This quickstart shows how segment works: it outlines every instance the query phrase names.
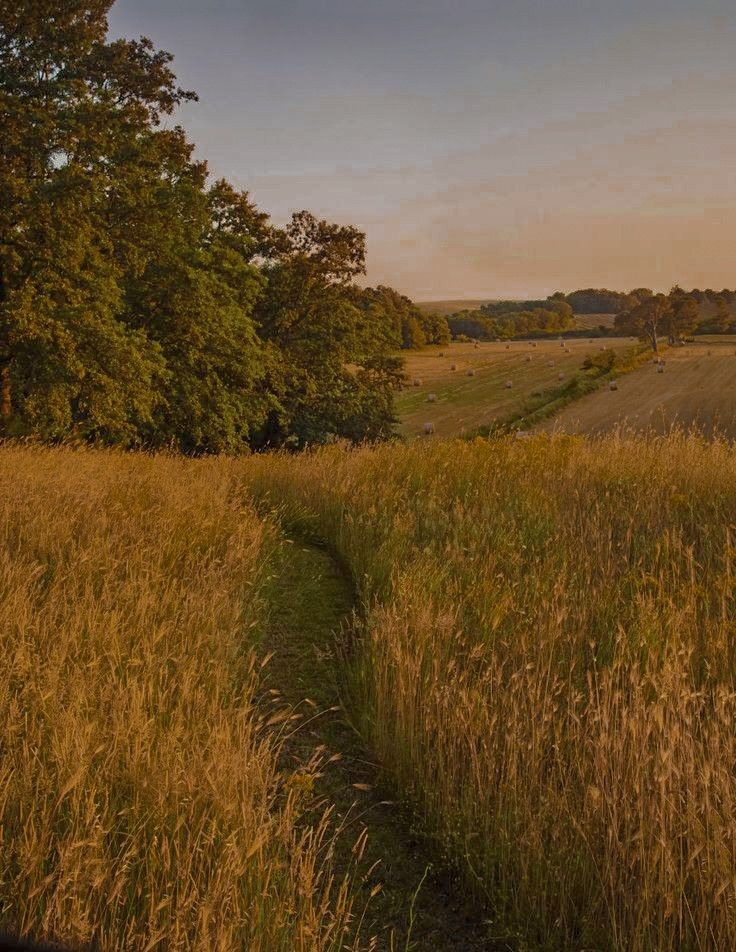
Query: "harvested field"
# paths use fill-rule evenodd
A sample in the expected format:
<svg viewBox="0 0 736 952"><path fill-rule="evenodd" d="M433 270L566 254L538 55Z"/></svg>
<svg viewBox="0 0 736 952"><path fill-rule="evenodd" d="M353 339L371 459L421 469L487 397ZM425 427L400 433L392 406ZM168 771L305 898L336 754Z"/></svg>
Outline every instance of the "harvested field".
<svg viewBox="0 0 736 952"><path fill-rule="evenodd" d="M601 327L612 328L614 324L616 314L602 313L597 314L575 314L575 321L577 327L586 329L597 330Z"/></svg>
<svg viewBox="0 0 736 952"><path fill-rule="evenodd" d="M541 425L540 429L552 432L602 434L622 426L638 431L668 432L674 426L698 430L709 438L717 433L732 439L736 438L736 339L727 337L699 338L696 343L680 348L670 348L664 355L664 373L657 373L654 364L648 364L620 380L617 393L603 389L569 406L557 416Z"/></svg>
<svg viewBox="0 0 736 952"><path fill-rule="evenodd" d="M422 436L425 423L433 422L435 434L441 437L459 436L501 420L520 410L534 393L559 385L559 373L567 378L581 367L586 356L600 351L603 346L619 350L632 346L629 338L615 338L602 341L570 338L563 342L556 339L546 340L480 343L477 348L473 343L454 343L444 348L444 357L438 356L442 348L430 347L406 355L406 375L411 385L397 397L397 412L401 422L400 431L406 437ZM429 393L436 394L436 402L428 403ZM413 380L421 380L421 385L411 386ZM468 376L469 370L475 370L475 376Z"/></svg>

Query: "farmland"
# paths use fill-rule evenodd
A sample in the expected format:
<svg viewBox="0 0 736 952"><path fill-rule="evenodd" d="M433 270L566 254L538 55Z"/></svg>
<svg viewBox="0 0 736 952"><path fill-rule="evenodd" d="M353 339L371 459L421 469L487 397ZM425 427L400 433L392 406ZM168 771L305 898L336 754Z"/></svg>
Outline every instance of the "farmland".
<svg viewBox="0 0 736 952"><path fill-rule="evenodd" d="M400 431L406 438L421 435L425 423L432 423L435 433L441 437L461 436L518 412L533 394L561 384L582 367L586 355L600 352L603 346L622 353L633 346L628 337L593 341L572 338L562 342L556 340L469 343L454 343L445 347L432 347L406 356L406 372L409 384L397 399L397 411L401 422ZM435 402L429 402L431 393L435 395Z"/></svg>
<svg viewBox="0 0 736 952"><path fill-rule="evenodd" d="M658 374L653 364L640 368L619 381L617 393L602 389L563 409L560 414L543 424L544 430L571 433L600 434L622 426L639 431L650 430L663 434L674 426L694 428L708 436L718 433L736 440L736 340L732 337L716 338L700 338L685 347L668 349L664 356L664 373Z"/></svg>
<svg viewBox="0 0 736 952"><path fill-rule="evenodd" d="M456 299L421 302L417 302L419 307L426 312L447 316L465 309L474 310L488 303L493 299L487 298L481 299Z"/></svg>

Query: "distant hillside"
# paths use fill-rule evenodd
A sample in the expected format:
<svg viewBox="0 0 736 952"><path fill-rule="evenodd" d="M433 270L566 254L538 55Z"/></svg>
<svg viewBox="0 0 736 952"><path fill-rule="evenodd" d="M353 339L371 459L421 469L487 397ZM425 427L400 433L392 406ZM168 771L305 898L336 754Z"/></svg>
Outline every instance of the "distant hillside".
<svg viewBox="0 0 736 952"><path fill-rule="evenodd" d="M447 316L465 310L476 310L486 304L491 303L493 299L485 298L481 299L463 299L445 300L421 302L415 302L419 308L428 313L437 314Z"/></svg>

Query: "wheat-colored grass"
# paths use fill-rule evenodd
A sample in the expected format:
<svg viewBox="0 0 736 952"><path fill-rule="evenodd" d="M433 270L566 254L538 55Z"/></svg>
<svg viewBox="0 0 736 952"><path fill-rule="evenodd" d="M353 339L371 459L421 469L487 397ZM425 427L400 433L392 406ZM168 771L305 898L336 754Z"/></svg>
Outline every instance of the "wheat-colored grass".
<svg viewBox="0 0 736 952"><path fill-rule="evenodd" d="M614 436L593 443L570 437L466 443L454 442L348 451L333 447L299 459L275 456L246 462L243 477L256 497L305 529L322 534L351 567L367 608L365 641L348 679L354 715L366 739L447 860L458 867L491 921L492 934L540 949L727 950L736 949L736 622L733 561L736 536L736 453L731 446L676 434L666 439Z"/></svg>
<svg viewBox="0 0 736 952"><path fill-rule="evenodd" d="M279 767L279 727L267 725L255 702L259 681L255 642L267 610L260 590L268 571L273 535L236 493L234 463L221 460L198 462L172 458L5 447L0 458L0 928L69 943L96 943L101 950L252 950L285 952L353 948L349 889L330 866L331 832L327 815L310 827L303 819L310 790L302 772L293 779Z"/></svg>

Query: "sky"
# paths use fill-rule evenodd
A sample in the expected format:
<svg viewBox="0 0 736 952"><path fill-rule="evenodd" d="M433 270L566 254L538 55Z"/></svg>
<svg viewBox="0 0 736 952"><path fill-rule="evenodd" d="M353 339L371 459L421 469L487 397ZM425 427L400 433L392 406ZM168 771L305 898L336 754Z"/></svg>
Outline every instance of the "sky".
<svg viewBox="0 0 736 952"><path fill-rule="evenodd" d="M331 220L360 226L368 238L368 283L387 283L418 300L538 296L579 287L733 287L736 283L736 8L734 0L152 0L117 0L110 14L111 36L146 36L175 55L174 67L182 87L197 90L201 101L185 106L177 116L213 172L245 190L278 224L303 207Z"/></svg>

